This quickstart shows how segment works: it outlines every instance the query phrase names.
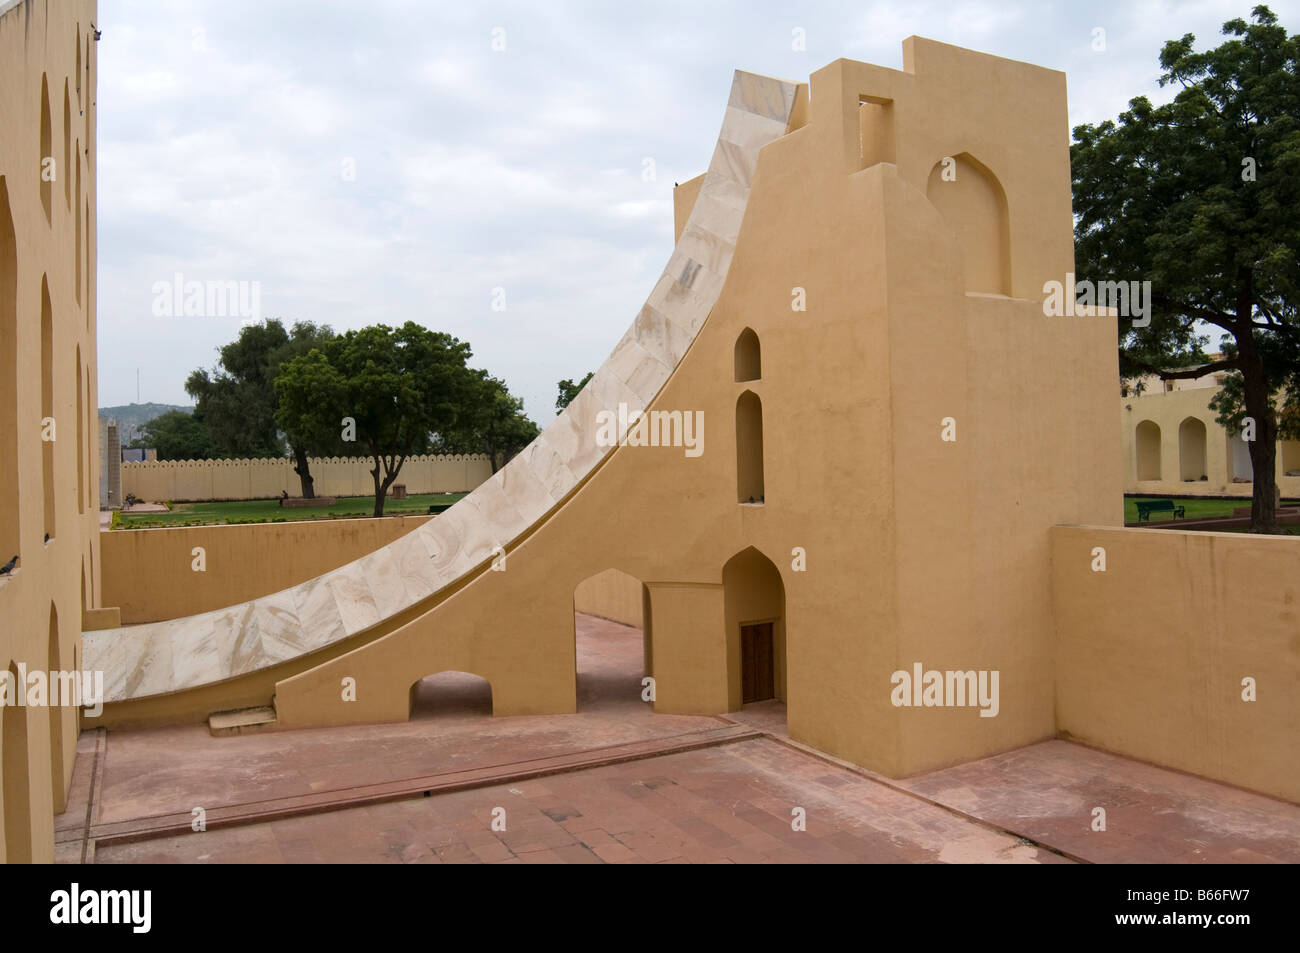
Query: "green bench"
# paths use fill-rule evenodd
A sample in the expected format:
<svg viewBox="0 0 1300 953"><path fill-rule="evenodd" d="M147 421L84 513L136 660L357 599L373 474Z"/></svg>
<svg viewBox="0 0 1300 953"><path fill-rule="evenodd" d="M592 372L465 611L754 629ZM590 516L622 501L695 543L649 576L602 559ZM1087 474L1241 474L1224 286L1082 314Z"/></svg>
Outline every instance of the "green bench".
<svg viewBox="0 0 1300 953"><path fill-rule="evenodd" d="M1164 512L1171 512L1175 518L1182 518L1185 514L1185 506L1176 504L1171 500L1165 499L1160 500L1140 501L1136 502L1139 522L1149 521L1151 513Z"/></svg>

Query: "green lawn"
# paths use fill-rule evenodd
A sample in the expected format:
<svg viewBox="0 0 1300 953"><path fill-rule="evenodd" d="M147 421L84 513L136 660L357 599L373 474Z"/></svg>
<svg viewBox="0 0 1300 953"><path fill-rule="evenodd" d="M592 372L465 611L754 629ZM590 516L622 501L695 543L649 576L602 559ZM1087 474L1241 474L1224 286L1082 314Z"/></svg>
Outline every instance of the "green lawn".
<svg viewBox="0 0 1300 953"><path fill-rule="evenodd" d="M118 517L118 528L132 529L175 526L296 521L368 516L373 515L374 497L339 498L334 504L326 506L284 509L274 500L182 503L173 505L170 512L144 513L121 513ZM425 514L431 504L452 504L466 493L410 495L406 500L386 499L384 509L384 515L411 514Z"/></svg>
<svg viewBox="0 0 1300 953"><path fill-rule="evenodd" d="M1207 499L1188 497L1145 496L1141 497L1125 497L1125 522L1134 522L1138 521L1137 501L1171 499L1174 503L1185 507L1185 520L1206 518L1231 517L1235 507L1247 507L1251 504L1249 498L1235 500ZM1173 519L1172 513L1152 513L1149 522L1161 522Z"/></svg>

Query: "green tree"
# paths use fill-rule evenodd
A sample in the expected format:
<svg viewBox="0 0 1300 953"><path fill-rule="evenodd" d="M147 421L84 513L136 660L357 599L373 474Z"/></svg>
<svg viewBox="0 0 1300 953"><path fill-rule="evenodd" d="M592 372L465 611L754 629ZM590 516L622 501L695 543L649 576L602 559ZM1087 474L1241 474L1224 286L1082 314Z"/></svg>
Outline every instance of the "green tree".
<svg viewBox="0 0 1300 953"><path fill-rule="evenodd" d="M471 370L465 401L454 427L449 433L437 435L436 446L441 452L484 453L489 456L493 473L524 448L540 433L538 426L523 413L523 400L510 394L504 382L491 376L485 370Z"/></svg>
<svg viewBox="0 0 1300 953"><path fill-rule="evenodd" d="M1071 153L1076 219L1076 258L1080 278L1152 281L1150 325L1136 326L1130 316L1120 318L1121 372L1125 377L1151 372L1166 380L1192 378L1222 370L1239 376L1241 416L1254 418L1256 439L1249 444L1253 467L1252 532L1270 532L1275 528L1277 419L1273 399L1280 385L1269 351L1295 357L1297 285L1300 279L1300 82L1297 78L1300 37L1289 35L1266 6L1255 6L1250 23L1236 18L1222 27L1229 39L1213 50L1197 53L1191 33L1166 43L1160 54L1161 86L1177 82L1181 87L1171 103L1154 107L1146 97L1134 98L1118 120L1076 127ZM1203 349L1211 326L1222 331L1223 360L1209 360Z"/></svg>
<svg viewBox="0 0 1300 953"><path fill-rule="evenodd" d="M355 439L373 460L372 475L375 493L374 516L382 516L386 494L408 456L424 452L430 447L433 433L452 432L474 382L465 364L471 355L469 345L445 333L431 331L409 321L396 330L383 324L346 332L287 362L274 382L280 405L275 417L282 430L321 440L329 434Z"/></svg>
<svg viewBox="0 0 1300 953"><path fill-rule="evenodd" d="M593 376L593 372L589 372L583 378L576 383L569 379L558 381L558 394L555 406L557 414L563 411L572 401Z"/></svg>
<svg viewBox="0 0 1300 953"><path fill-rule="evenodd" d="M142 424L140 428L141 435L131 442L130 448L156 449L159 460L190 460L213 459L219 456L211 442L204 422L198 413L189 413L179 410L171 410Z"/></svg>
<svg viewBox="0 0 1300 953"><path fill-rule="evenodd" d="M314 498L314 480L310 473L308 455L337 452L337 439L311 443L303 434L281 430L275 419L278 405L274 382L283 364L334 337L330 328L309 322L297 322L288 331L279 319L269 319L263 323L245 326L235 341L221 348L218 366L210 373L203 368L193 372L185 384L187 392L196 399L196 410L206 423L214 448L228 457L282 457L287 450L294 459L304 498Z"/></svg>

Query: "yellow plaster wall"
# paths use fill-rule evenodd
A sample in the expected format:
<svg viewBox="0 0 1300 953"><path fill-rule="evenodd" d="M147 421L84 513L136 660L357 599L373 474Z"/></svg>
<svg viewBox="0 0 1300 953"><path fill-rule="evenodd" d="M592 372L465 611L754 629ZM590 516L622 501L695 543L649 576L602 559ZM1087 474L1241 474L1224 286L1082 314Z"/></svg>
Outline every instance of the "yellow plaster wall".
<svg viewBox="0 0 1300 953"><path fill-rule="evenodd" d="M359 558L391 542L435 516L396 516L377 519L356 519L108 531L101 533L104 602L120 608L122 624L151 622L214 610L284 590ZM195 547L203 550L204 571L195 571Z"/></svg>
<svg viewBox="0 0 1300 953"><path fill-rule="evenodd" d="M290 496L301 496L301 482L289 458L185 461L149 461L125 463L121 466L123 499L128 492L145 501L235 500L276 498L286 491ZM484 455L422 455L406 459L396 482L406 485L408 494L471 491L492 475L490 460ZM371 458L308 458L317 496L345 497L374 495L374 483L370 470L375 465Z"/></svg>
<svg viewBox="0 0 1300 953"><path fill-rule="evenodd" d="M785 678L791 736L888 774L908 774L1050 737L1054 730L1048 526L1061 521L1119 522L1121 454L1113 417L1115 331L1113 321L1043 317L1040 287L1072 270L1064 77L1053 72L913 39L906 46L909 63L934 67L924 78L841 61L813 75L808 124L763 149L727 285L703 330L651 408L704 411L706 450L695 459L674 448L621 447L547 520L510 552L507 572L483 574L441 605L349 654L277 684L276 707L286 724L373 720L396 714L412 678L477 653L475 672L492 680L497 710L572 710L573 620L561 595L610 565L647 582L651 610L650 640L659 711L700 712L734 708L738 667L727 626L722 566L751 545L774 564L785 592ZM997 176L1007 196L1011 288L1021 299L965 293L961 222L948 221L925 196L931 170L944 155L968 151ZM983 720L971 709L900 709L890 705L891 673L915 660L929 667L1002 670L1002 711ZM736 400L748 389L763 402L765 504L736 504ZM857 109L861 93L894 100L896 163L863 164ZM735 338L749 326L762 346L762 380L737 384L733 372ZM358 673L373 703L338 702L339 680ZM941 421L957 421L957 442L940 441ZM808 310L791 311L795 288L804 289ZM472 641L484 618L495 622L488 639ZM807 552L806 572L792 566L795 546ZM543 658L557 681L537 675Z"/></svg>
<svg viewBox="0 0 1300 953"><path fill-rule="evenodd" d="M1300 584L1300 546L1294 538L1227 533L1154 533L1144 530L1082 526L1051 529L1052 585L1056 611L1056 719L1061 735L1129 756L1300 802ZM1255 679L1258 700L1244 702L1242 679ZM1105 550L1105 572L1093 571L1098 547Z"/></svg>
<svg viewBox="0 0 1300 953"><path fill-rule="evenodd" d="M574 606L576 611L595 615L628 625L641 627L642 623L643 588L640 580L616 569L610 569L581 582L574 591Z"/></svg>
<svg viewBox="0 0 1300 953"><path fill-rule="evenodd" d="M0 578L0 671L22 662L28 670L73 669L80 661L82 611L100 606L95 345L95 133L96 45L90 36L97 9L93 0L68 0L56 3L21 2L0 15L0 258L13 254L15 269L0 261L0 431L0 517L4 523L0 564L19 554L17 570ZM74 708L0 709L0 726L10 719L11 729L0 733L3 767L0 789L0 856L7 862L53 860L53 814L64 807L75 755L78 715ZM43 278L49 291L53 445L42 442L44 376L42 338ZM48 185L50 217L42 204L41 78L48 85L53 179ZM16 748L10 732L25 720L26 736ZM68 140L64 134L64 82L69 93ZM57 617L55 652L51 653L51 610ZM53 515L53 533L47 542L48 514ZM66 168L64 142L75 167ZM52 478L46 483L46 453Z"/></svg>

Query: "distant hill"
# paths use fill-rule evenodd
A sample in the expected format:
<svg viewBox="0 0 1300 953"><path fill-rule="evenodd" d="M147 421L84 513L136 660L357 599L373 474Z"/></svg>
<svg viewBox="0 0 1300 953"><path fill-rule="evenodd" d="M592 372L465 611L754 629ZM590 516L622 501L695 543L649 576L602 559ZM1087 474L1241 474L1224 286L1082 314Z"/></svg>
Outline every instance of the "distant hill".
<svg viewBox="0 0 1300 953"><path fill-rule="evenodd" d="M154 403L132 404L99 408L98 413L99 418L110 418L118 420L121 445L125 448L137 435L141 425L168 411L177 410L187 413L193 413L194 407Z"/></svg>

